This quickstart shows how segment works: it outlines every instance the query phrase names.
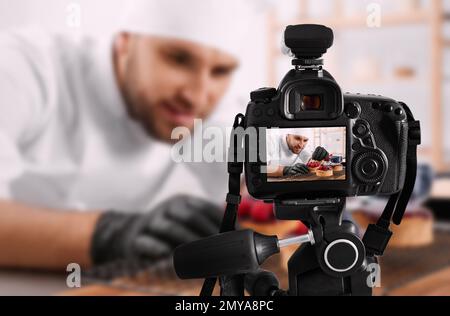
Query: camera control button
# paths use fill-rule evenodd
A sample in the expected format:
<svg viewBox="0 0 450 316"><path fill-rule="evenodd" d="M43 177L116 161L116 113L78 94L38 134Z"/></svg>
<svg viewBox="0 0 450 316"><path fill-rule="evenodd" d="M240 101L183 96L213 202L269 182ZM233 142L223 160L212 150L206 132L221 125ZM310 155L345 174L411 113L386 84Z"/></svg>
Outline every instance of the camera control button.
<svg viewBox="0 0 450 316"><path fill-rule="evenodd" d="M369 129L367 126L367 125L360 121L355 124L352 130L354 135L359 138L361 138L365 136L369 133Z"/></svg>
<svg viewBox="0 0 450 316"><path fill-rule="evenodd" d="M274 116L275 114L275 110L273 108L269 108L268 110L267 108L266 114L269 116Z"/></svg>
<svg viewBox="0 0 450 316"><path fill-rule="evenodd" d="M377 102L373 102L372 104L372 108L378 110L381 108L381 103Z"/></svg>
<svg viewBox="0 0 450 316"><path fill-rule="evenodd" d="M356 131L358 135L362 135L366 133L367 131L367 127L364 125L360 125L356 127Z"/></svg>
<svg viewBox="0 0 450 316"><path fill-rule="evenodd" d="M371 136L369 136L371 135L367 136L362 140L364 145L370 147L374 147L374 143Z"/></svg>
<svg viewBox="0 0 450 316"><path fill-rule="evenodd" d="M356 142L352 144L352 149L355 151L359 151L361 148L362 147L359 141L357 139Z"/></svg>
<svg viewBox="0 0 450 316"><path fill-rule="evenodd" d="M370 177L377 173L379 166L376 160L372 159L369 159L361 164L361 170L364 175Z"/></svg>
<svg viewBox="0 0 450 316"><path fill-rule="evenodd" d="M263 88L259 89L250 93L251 102L252 101L264 101L273 97L277 94L277 90L274 88Z"/></svg>
<svg viewBox="0 0 450 316"><path fill-rule="evenodd" d="M358 117L361 113L361 109L360 105L356 102L351 102L353 103L349 103L345 104L345 113L349 118L354 119Z"/></svg>
<svg viewBox="0 0 450 316"><path fill-rule="evenodd" d="M375 184L382 180L384 174L386 169L386 165L384 160L382 156L376 152L373 151L360 154L353 160L352 170L357 180L358 180L363 184Z"/></svg>
<svg viewBox="0 0 450 316"><path fill-rule="evenodd" d="M397 108L395 111L395 114L399 116L401 116L405 113L404 112L401 108Z"/></svg>
<svg viewBox="0 0 450 316"><path fill-rule="evenodd" d="M257 108L253 110L253 113L255 117L260 117L262 114L262 110L259 108Z"/></svg>
<svg viewBox="0 0 450 316"><path fill-rule="evenodd" d="M389 113L393 111L394 109L393 105L389 104L387 104L383 107L383 111Z"/></svg>

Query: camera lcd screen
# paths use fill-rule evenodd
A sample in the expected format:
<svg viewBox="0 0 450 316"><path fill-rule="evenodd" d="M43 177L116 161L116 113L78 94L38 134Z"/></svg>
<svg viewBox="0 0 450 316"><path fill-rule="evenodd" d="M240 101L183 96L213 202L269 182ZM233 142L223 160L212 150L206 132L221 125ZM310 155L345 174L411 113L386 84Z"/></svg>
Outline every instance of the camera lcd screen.
<svg viewBox="0 0 450 316"><path fill-rule="evenodd" d="M266 130L266 158L267 166L266 170L268 182L292 182L315 181L341 181L346 180L346 127L321 127L319 128L297 128L281 129L275 128Z"/></svg>

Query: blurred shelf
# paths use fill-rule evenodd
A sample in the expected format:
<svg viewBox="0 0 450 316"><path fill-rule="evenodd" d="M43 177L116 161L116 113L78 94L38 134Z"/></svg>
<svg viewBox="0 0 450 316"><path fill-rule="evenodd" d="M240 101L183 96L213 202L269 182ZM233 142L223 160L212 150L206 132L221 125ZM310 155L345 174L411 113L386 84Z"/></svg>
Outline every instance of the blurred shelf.
<svg viewBox="0 0 450 316"><path fill-rule="evenodd" d="M386 79L380 78L373 79L366 79L356 80L358 79L350 80L344 80L340 81L341 88L342 87L349 87L369 85L390 85L394 84L409 85L420 86L421 88L424 84L425 83L417 78L384 78Z"/></svg>
<svg viewBox="0 0 450 316"><path fill-rule="evenodd" d="M301 18L294 20L289 23L276 23L275 26L277 30L283 29L288 24L308 23L317 24L323 24L335 28L361 28L359 27L369 28L367 25L367 15L355 15L353 16L345 16L340 18L334 17ZM406 24L417 24L429 22L432 17L432 15L429 10L422 9L420 10L407 13L394 14L394 13L382 15L381 22L381 26L403 26ZM373 27L373 29L377 29L377 27Z"/></svg>
<svg viewBox="0 0 450 316"><path fill-rule="evenodd" d="M430 91L431 98L428 105L430 109L431 132L432 148L421 154L430 160L437 171L443 171L450 170L450 164L445 160L443 152L445 123L443 119L445 105L442 96L445 90L444 85L450 78L444 73L445 61L444 49L450 47L450 39L446 38L443 33L445 23L450 23L450 12L445 12L444 0L436 0L430 1L418 7L411 1L412 6L408 9L388 13L383 11L379 27L368 27L368 15L364 12L346 15L343 1L335 1L333 11L333 16L312 17L307 13L311 0L296 0L300 2L297 18L286 21L279 21L274 13L270 16L268 25L269 35L268 56L272 63L268 70L268 85L277 86L278 63L282 56L279 49L279 35L287 24L304 24L309 23L326 25L334 29L378 31L385 28L419 25L430 29L430 43L419 48L426 49L431 54L429 67L430 71L429 75L421 74L423 78L406 78L398 79L394 78L361 80L350 80L341 76L345 80L339 81L344 90L351 87L349 91L362 90L364 86L374 85L378 88L382 88L388 85L417 89L424 87ZM340 77L337 70L335 74L336 80ZM411 43L411 47L414 47L415 43Z"/></svg>

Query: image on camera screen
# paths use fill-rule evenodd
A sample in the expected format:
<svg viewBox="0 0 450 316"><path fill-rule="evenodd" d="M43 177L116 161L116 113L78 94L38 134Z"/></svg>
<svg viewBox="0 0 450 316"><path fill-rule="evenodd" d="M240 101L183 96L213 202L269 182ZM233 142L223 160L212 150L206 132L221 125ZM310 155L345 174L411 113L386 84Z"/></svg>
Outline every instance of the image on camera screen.
<svg viewBox="0 0 450 316"><path fill-rule="evenodd" d="M323 128L310 128L268 129L266 134L267 182L273 182L331 181L339 181L346 180L346 127L325 127Z"/></svg>

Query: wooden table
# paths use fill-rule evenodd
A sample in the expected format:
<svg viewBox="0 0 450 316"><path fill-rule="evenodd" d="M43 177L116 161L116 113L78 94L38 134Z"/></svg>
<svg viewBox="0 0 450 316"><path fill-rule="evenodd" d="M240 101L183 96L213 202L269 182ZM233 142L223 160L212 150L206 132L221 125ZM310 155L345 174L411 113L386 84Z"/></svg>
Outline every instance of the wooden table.
<svg viewBox="0 0 450 316"><path fill-rule="evenodd" d="M450 267L448 267L420 278L391 291L384 291L383 288L378 289L374 289L374 295L397 296L429 296L438 295L450 296ZM62 292L60 295L73 296L132 296L165 295L198 295L201 284L199 282L189 283L195 286L189 291L185 291L182 293L172 293L169 291L150 291L148 288L135 286L125 286L124 283L113 285L91 285L79 289ZM178 281L181 283L186 281ZM217 290L215 294L217 295Z"/></svg>
<svg viewBox="0 0 450 316"><path fill-rule="evenodd" d="M395 289L389 292L389 295L396 296L437 296L441 295L450 296L450 267L448 267L431 274L418 279L407 284L397 289Z"/></svg>

